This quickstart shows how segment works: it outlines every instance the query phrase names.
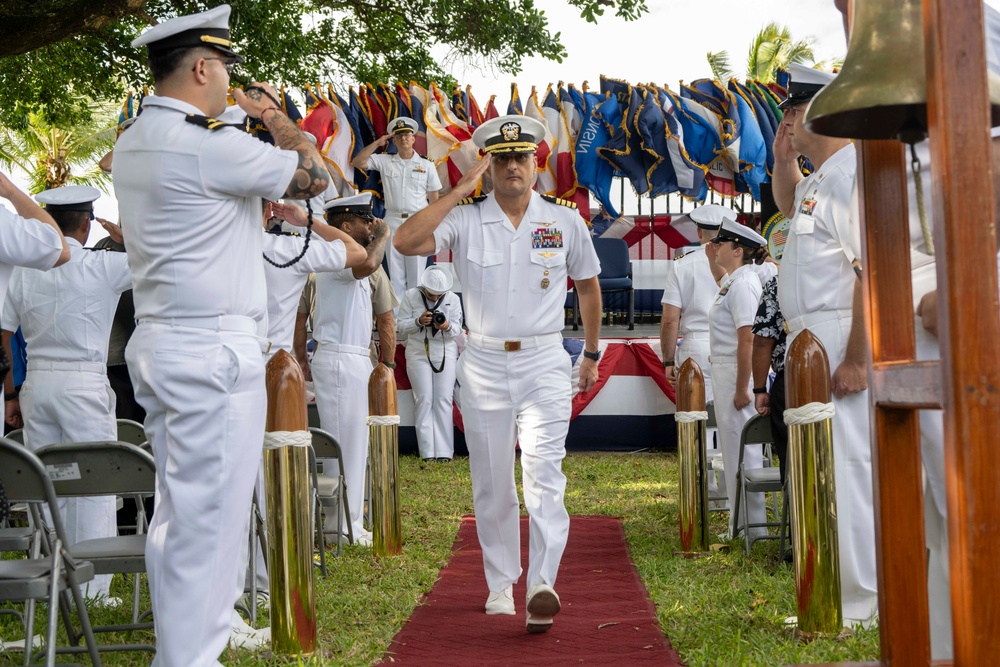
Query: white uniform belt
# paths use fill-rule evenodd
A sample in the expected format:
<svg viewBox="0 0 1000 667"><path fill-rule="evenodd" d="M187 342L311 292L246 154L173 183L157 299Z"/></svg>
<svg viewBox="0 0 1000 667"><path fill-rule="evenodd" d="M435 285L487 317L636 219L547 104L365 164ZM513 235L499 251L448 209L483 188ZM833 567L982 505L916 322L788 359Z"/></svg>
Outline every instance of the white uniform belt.
<svg viewBox="0 0 1000 667"><path fill-rule="evenodd" d="M470 332L468 336L468 344L473 347L482 350L502 351L509 352L555 345L561 345L563 339L561 333L553 333L527 337L515 340L508 340L489 337Z"/></svg>
<svg viewBox="0 0 1000 667"><path fill-rule="evenodd" d="M851 318L853 313L849 308L844 310L829 310L806 314L799 317L791 318L784 320L784 331L789 334L796 333L808 327L817 325L836 320Z"/></svg>
<svg viewBox="0 0 1000 667"><path fill-rule="evenodd" d="M689 331L679 334L686 340L709 340L709 331Z"/></svg>
<svg viewBox="0 0 1000 667"><path fill-rule="evenodd" d="M709 362L713 364L718 363L737 363L737 356L734 354L724 354L720 355L714 354L709 355Z"/></svg>
<svg viewBox="0 0 1000 667"><path fill-rule="evenodd" d="M317 346L317 352L321 351L329 353L340 353L361 355L366 357L370 355L370 351L368 347L363 347L344 344L337 344L321 342Z"/></svg>
<svg viewBox="0 0 1000 667"><path fill-rule="evenodd" d="M27 365L27 371L66 371L91 372L103 374L106 373L106 365L100 362L84 361L51 361L29 358Z"/></svg>
<svg viewBox="0 0 1000 667"><path fill-rule="evenodd" d="M255 320L247 316L229 315L219 315L221 316L168 318L152 317L144 317L137 320L138 324L150 323L170 326L203 329L215 331L240 332L257 335L257 324Z"/></svg>
<svg viewBox="0 0 1000 667"><path fill-rule="evenodd" d="M397 210L386 210L386 217L389 217L405 219L414 214L413 212L409 212Z"/></svg>

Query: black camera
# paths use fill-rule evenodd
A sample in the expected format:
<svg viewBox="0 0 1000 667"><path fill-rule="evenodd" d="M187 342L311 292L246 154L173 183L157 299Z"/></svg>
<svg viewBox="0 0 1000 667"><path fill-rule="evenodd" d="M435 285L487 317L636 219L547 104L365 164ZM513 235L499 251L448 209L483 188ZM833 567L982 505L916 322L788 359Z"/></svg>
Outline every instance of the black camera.
<svg viewBox="0 0 1000 667"><path fill-rule="evenodd" d="M432 324L438 327L442 325L447 321L447 317L444 313L438 310L433 310L431 320Z"/></svg>

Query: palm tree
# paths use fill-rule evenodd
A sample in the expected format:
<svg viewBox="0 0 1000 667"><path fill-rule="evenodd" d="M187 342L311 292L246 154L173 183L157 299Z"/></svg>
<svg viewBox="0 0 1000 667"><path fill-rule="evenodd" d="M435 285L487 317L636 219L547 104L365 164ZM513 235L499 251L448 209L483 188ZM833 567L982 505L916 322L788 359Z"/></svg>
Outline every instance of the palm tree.
<svg viewBox="0 0 1000 667"><path fill-rule="evenodd" d="M759 31L752 42L748 52L746 67L746 78L767 83L774 82L778 69L785 69L791 63L805 63L814 61L813 45L816 39L811 36L803 40L795 41L792 37L788 28L780 25L775 22L771 22ZM715 77L721 81L726 81L736 75L730 65L729 55L725 50L707 54L707 59ZM821 65L828 65L825 60Z"/></svg>
<svg viewBox="0 0 1000 667"><path fill-rule="evenodd" d="M116 134L116 123L113 119L114 108L96 104L90 120L78 123L70 130L52 124L39 113L28 113L19 127L0 126L0 167L8 170L17 169L25 174L31 192L36 193L46 189L72 184L96 186L106 191L111 182L110 176L102 172L97 165L100 158L112 148Z"/></svg>

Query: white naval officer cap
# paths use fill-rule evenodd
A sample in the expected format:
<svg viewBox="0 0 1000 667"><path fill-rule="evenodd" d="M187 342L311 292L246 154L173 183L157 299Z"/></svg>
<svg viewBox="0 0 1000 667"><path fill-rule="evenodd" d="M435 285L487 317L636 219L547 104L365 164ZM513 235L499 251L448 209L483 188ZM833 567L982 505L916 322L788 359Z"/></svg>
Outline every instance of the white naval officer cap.
<svg viewBox="0 0 1000 667"><path fill-rule="evenodd" d="M717 230L722 226L724 219L729 219L736 220L736 213L732 209L716 204L708 204L699 207L691 211L688 216L698 227L710 231Z"/></svg>
<svg viewBox="0 0 1000 667"><path fill-rule="evenodd" d="M441 266L435 264L426 268L422 274L419 282L421 287L431 293L440 295L450 290L453 284L453 280L451 274Z"/></svg>
<svg viewBox="0 0 1000 667"><path fill-rule="evenodd" d="M96 188L88 186L74 186L70 185L46 190L35 195L36 201L40 204L44 204L47 210L56 210L93 212L93 202L101 196L101 192Z"/></svg>
<svg viewBox="0 0 1000 667"><path fill-rule="evenodd" d="M712 239L713 244L725 241L732 241L749 248L754 249L767 244L766 240L758 233L749 227L741 224L734 219L724 218L718 235Z"/></svg>
<svg viewBox="0 0 1000 667"><path fill-rule="evenodd" d="M187 48L204 47L213 48L233 58L238 62L243 62L242 58L232 50L229 22L231 8L227 3L204 12L176 17L162 22L148 29L130 43L133 48L146 46L150 53L157 53L179 48Z"/></svg>
<svg viewBox="0 0 1000 667"><path fill-rule="evenodd" d="M373 219L372 206L371 204L372 196L371 192L363 192L353 196L328 199L325 203L324 208L327 215L333 215L343 213L349 213L362 218Z"/></svg>
<svg viewBox="0 0 1000 667"><path fill-rule="evenodd" d="M474 132L472 138L475 145L486 153L495 154L526 154L536 152L538 143L545 138L545 126L538 120L522 115L505 115L487 121L478 127Z"/></svg>
<svg viewBox="0 0 1000 667"><path fill-rule="evenodd" d="M398 134L409 132L410 133L415 133L418 129L418 124L414 119L404 116L399 116L389 122L389 133L394 136Z"/></svg>
<svg viewBox="0 0 1000 667"><path fill-rule="evenodd" d="M778 109L785 109L808 102L825 86L836 78L836 74L827 72L795 63L790 63L787 68L790 76L787 98L778 105Z"/></svg>

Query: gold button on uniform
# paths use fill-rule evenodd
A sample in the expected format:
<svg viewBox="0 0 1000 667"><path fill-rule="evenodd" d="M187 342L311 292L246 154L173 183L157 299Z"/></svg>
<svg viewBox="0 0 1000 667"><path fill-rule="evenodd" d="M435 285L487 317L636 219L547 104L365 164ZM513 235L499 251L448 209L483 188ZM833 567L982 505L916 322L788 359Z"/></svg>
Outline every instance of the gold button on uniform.
<svg viewBox="0 0 1000 667"><path fill-rule="evenodd" d="M547 289L549 287L550 283L549 279L547 278L543 278L540 284L543 289Z"/></svg>

